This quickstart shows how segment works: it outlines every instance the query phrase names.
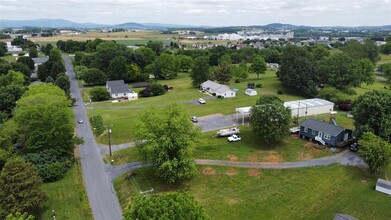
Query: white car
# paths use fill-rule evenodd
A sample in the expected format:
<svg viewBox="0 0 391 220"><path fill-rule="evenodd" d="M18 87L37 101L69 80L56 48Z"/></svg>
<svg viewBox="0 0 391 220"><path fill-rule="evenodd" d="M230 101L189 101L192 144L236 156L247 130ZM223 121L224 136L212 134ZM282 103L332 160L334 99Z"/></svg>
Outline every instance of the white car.
<svg viewBox="0 0 391 220"><path fill-rule="evenodd" d="M191 119L191 121L195 123L198 122L198 118L196 116L192 116Z"/></svg>
<svg viewBox="0 0 391 220"><path fill-rule="evenodd" d="M206 103L204 99L203 98L199 98L198 101L200 104L205 104Z"/></svg>
<svg viewBox="0 0 391 220"><path fill-rule="evenodd" d="M77 122L80 124L84 123L83 122L83 121L80 117Z"/></svg>
<svg viewBox="0 0 391 220"><path fill-rule="evenodd" d="M300 127L294 127L290 128L290 130L291 134L298 133L300 131Z"/></svg>
<svg viewBox="0 0 391 220"><path fill-rule="evenodd" d="M233 135L229 137L228 136L228 141L231 142L236 142L241 140L241 137L237 135Z"/></svg>

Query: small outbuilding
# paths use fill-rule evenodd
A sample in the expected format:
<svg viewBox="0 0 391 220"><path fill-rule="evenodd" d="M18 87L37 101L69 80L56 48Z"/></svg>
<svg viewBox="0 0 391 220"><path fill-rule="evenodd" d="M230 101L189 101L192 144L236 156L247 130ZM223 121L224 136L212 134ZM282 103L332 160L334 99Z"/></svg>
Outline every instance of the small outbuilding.
<svg viewBox="0 0 391 220"><path fill-rule="evenodd" d="M343 142L347 142L353 139L352 130L343 128L344 127L337 126L333 124L323 122L312 119L307 119L300 124L300 137L304 139L309 139L310 141L315 140L319 142L324 145L328 145L335 146Z"/></svg>
<svg viewBox="0 0 391 220"><path fill-rule="evenodd" d="M117 99L122 98L130 100L134 100L138 99L138 94L128 88L128 85L124 83L124 80L117 80L113 81L107 81L106 84L106 88L110 94L113 99Z"/></svg>
<svg viewBox="0 0 391 220"><path fill-rule="evenodd" d="M291 109L292 115L292 116L297 117L301 117L329 113L333 111L334 105L334 103L326 100L317 98L316 98L311 99L299 100L294 101L284 102L284 106Z"/></svg>
<svg viewBox="0 0 391 220"><path fill-rule="evenodd" d="M383 179L378 179L376 186L376 191L382 192L386 194L391 195L391 182L389 181L387 181Z"/></svg>
<svg viewBox="0 0 391 220"><path fill-rule="evenodd" d="M253 89L246 89L245 92L246 95L252 96L256 96L257 95L257 91Z"/></svg>

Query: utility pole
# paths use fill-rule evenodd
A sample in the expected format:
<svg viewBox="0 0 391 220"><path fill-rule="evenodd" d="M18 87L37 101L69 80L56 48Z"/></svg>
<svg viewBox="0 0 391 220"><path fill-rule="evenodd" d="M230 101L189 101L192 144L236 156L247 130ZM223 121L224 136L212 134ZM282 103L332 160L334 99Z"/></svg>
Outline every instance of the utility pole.
<svg viewBox="0 0 391 220"><path fill-rule="evenodd" d="M109 152L110 158L112 156L111 143L111 138L110 140L111 132L110 125L108 125L108 136L109 148Z"/></svg>

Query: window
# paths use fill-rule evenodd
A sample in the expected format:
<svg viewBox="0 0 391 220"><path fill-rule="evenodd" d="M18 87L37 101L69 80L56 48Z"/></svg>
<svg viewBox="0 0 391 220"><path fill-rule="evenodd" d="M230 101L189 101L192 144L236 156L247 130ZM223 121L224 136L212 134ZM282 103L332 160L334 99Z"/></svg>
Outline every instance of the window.
<svg viewBox="0 0 391 220"><path fill-rule="evenodd" d="M312 135L316 135L316 131L314 130L312 130Z"/></svg>
<svg viewBox="0 0 391 220"><path fill-rule="evenodd" d="M331 139L331 135L329 134L324 133L324 139L329 140Z"/></svg>
<svg viewBox="0 0 391 220"><path fill-rule="evenodd" d="M304 132L308 133L308 128L306 126L304 129Z"/></svg>

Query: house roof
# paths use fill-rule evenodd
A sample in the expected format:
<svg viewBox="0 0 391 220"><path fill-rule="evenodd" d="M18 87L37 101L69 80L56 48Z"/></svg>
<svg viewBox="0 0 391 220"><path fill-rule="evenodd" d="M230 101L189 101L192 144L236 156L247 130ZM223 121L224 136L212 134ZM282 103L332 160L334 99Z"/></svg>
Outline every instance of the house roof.
<svg viewBox="0 0 391 220"><path fill-rule="evenodd" d="M110 92L110 94L127 93L132 92L128 87L128 85L124 83L124 80L116 80L114 81L107 81L107 85Z"/></svg>
<svg viewBox="0 0 391 220"><path fill-rule="evenodd" d="M391 182L389 181L384 180L382 179L378 179L377 184L375 184L379 187L385 188L386 189L391 190Z"/></svg>
<svg viewBox="0 0 391 220"><path fill-rule="evenodd" d="M287 107L291 109L304 108L308 108L317 106L334 105L334 103L326 100L317 98L312 98L314 99L295 100L295 101L284 102L284 106Z"/></svg>
<svg viewBox="0 0 391 220"><path fill-rule="evenodd" d="M328 134L333 135L331 136L336 136L340 133L345 130L345 128L331 124L319 121L312 119L308 119L304 121L299 125L308 128Z"/></svg>
<svg viewBox="0 0 391 220"><path fill-rule="evenodd" d="M219 93L223 93L231 89L226 85L222 85L212 81L208 80L201 84L202 87L209 88L214 91Z"/></svg>

